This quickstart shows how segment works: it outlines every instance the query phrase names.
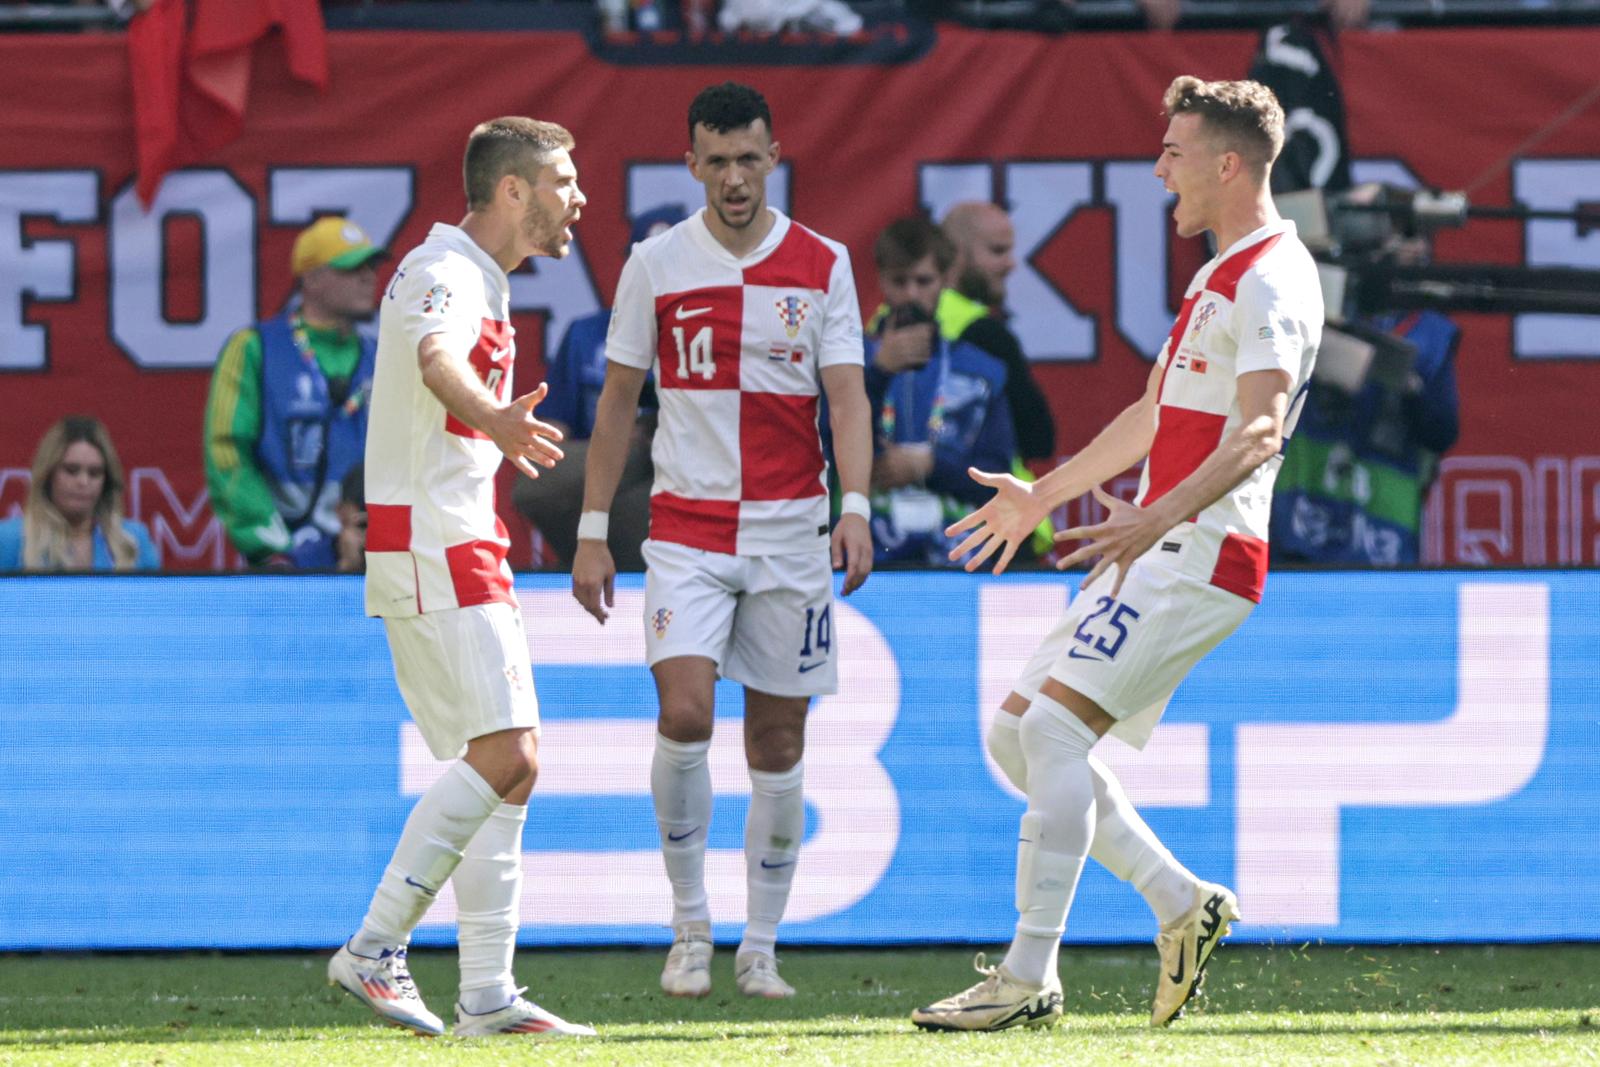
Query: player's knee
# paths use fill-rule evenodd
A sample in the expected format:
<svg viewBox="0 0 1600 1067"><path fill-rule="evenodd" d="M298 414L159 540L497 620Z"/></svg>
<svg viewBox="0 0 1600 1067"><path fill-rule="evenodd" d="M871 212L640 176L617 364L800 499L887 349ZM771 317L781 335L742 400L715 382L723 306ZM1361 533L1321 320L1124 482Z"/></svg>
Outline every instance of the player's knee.
<svg viewBox="0 0 1600 1067"><path fill-rule="evenodd" d="M751 733L747 741L747 763L751 769L772 773L788 771L801 761L804 753L804 738L803 727L776 726Z"/></svg>
<svg viewBox="0 0 1600 1067"><path fill-rule="evenodd" d="M661 703L657 729L665 737L675 742L688 743L710 740L712 734L712 709L691 698L672 698Z"/></svg>

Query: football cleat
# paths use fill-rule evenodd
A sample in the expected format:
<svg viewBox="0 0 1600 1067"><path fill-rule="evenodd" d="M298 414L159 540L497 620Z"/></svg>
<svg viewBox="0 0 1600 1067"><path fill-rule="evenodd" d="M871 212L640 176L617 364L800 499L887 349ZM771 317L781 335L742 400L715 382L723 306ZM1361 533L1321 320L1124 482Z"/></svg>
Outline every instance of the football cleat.
<svg viewBox="0 0 1600 1067"><path fill-rule="evenodd" d="M1190 911L1161 930L1155 941L1160 957L1158 982L1152 1005L1151 1026L1165 1026L1181 1014L1185 1005L1201 991L1207 964L1218 944L1229 933L1231 923L1240 919L1236 897L1228 888L1202 881L1196 888L1196 903Z"/></svg>
<svg viewBox="0 0 1600 1067"><path fill-rule="evenodd" d="M407 950L405 946L385 950L376 958L361 956L351 951L347 943L334 954L328 965L328 984L341 987L365 1004L384 1021L423 1036L438 1036L444 1033L443 1021L427 1009L407 968Z"/></svg>
<svg viewBox="0 0 1600 1067"><path fill-rule="evenodd" d="M709 924L702 922L690 922L677 929L660 980L662 990L669 995L683 997L704 997L711 991L710 964L713 948Z"/></svg>
<svg viewBox="0 0 1600 1067"><path fill-rule="evenodd" d="M796 990L779 976L775 958L764 953L752 952L737 956L735 961L736 983L740 992L746 996L770 999L781 999L795 996Z"/></svg>
<svg viewBox="0 0 1600 1067"><path fill-rule="evenodd" d="M1043 988L1031 987L1018 982L1000 966L986 966L986 954L979 952L974 959L974 968L985 978L965 991L913 1011L912 1020L918 1027L928 1030L995 1031L1019 1026L1030 1027L1052 1026L1061 1018L1063 999L1059 979L1054 976Z"/></svg>
<svg viewBox="0 0 1600 1067"><path fill-rule="evenodd" d="M518 989L517 994L507 1006L487 1013L477 1014L467 1012L459 1002L456 1007L455 1036L472 1037L511 1034L528 1035L545 1038L596 1037L596 1031L588 1026L568 1022L520 996L524 989Z"/></svg>

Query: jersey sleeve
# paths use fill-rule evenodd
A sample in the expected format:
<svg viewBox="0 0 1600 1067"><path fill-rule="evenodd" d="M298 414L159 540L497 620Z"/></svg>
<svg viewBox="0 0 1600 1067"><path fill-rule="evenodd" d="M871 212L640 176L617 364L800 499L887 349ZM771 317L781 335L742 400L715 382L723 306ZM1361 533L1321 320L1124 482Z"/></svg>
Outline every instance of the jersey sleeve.
<svg viewBox="0 0 1600 1067"><path fill-rule="evenodd" d="M606 359L645 371L651 368L655 359L657 340L657 322L655 310L655 296L645 264L636 247L626 262L619 279L606 340Z"/></svg>
<svg viewBox="0 0 1600 1067"><path fill-rule="evenodd" d="M864 364L864 350L860 308L848 253L842 246L834 246L837 254L831 272L825 300L823 331L818 359L818 368L838 364Z"/></svg>
<svg viewBox="0 0 1600 1067"><path fill-rule="evenodd" d="M1288 374L1292 383L1300 380L1303 356L1312 336L1311 311L1282 276L1251 270L1239 281L1234 308L1234 325L1237 332L1236 376L1255 371L1278 369Z"/></svg>
<svg viewBox="0 0 1600 1067"><path fill-rule="evenodd" d="M445 256L427 263L409 267L396 295L402 302L404 335L409 346L415 351L428 336L439 336L447 351L464 359L476 342L481 329L485 300L481 270L464 258Z"/></svg>

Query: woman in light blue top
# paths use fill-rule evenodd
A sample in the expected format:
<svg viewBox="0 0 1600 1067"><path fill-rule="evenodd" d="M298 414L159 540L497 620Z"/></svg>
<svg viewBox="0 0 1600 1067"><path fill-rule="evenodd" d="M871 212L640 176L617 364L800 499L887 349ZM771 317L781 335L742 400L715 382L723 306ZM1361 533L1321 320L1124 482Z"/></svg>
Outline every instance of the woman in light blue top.
<svg viewBox="0 0 1600 1067"><path fill-rule="evenodd" d="M159 569L161 560L144 524L123 517L123 471L104 425L90 416L68 416L52 426L41 439L33 461L31 487L21 516L0 521L0 570L65 571Z"/></svg>

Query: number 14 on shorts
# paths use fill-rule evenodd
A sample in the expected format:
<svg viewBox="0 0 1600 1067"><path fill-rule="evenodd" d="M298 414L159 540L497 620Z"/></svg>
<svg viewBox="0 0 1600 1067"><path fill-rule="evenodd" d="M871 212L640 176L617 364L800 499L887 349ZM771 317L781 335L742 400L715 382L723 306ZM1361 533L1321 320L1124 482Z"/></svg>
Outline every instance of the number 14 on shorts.
<svg viewBox="0 0 1600 1067"><path fill-rule="evenodd" d="M826 663L831 650L831 605L825 605L819 610L810 606L806 610L804 641L799 651L799 673L805 673ZM813 660L813 656L821 657Z"/></svg>
<svg viewBox="0 0 1600 1067"><path fill-rule="evenodd" d="M1100 596L1097 601L1095 610L1083 619L1075 631L1074 640L1079 643L1069 648L1069 658L1113 661L1129 635L1128 625L1140 619L1140 613L1125 603L1119 603L1109 596Z"/></svg>

